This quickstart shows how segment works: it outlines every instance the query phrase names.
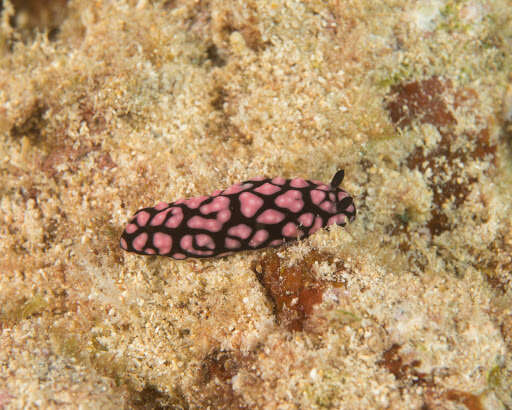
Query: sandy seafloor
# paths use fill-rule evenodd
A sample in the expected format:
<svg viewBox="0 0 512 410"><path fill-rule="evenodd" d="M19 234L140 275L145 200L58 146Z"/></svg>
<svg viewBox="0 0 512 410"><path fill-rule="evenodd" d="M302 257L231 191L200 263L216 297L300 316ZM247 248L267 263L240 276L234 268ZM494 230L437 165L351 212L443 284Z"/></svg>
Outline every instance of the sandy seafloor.
<svg viewBox="0 0 512 410"><path fill-rule="evenodd" d="M510 1L435 0L431 1L237 1L213 0L67 1L3 0L0 14L0 408L169 409L229 408L288 409L512 409L512 5ZM346 175L342 186L355 197L359 217L346 228L332 227L287 247L239 253L225 258L177 260L163 257L146 257L122 252L117 243L126 223L137 209L180 198L201 195L257 175L329 180L342 167Z"/></svg>

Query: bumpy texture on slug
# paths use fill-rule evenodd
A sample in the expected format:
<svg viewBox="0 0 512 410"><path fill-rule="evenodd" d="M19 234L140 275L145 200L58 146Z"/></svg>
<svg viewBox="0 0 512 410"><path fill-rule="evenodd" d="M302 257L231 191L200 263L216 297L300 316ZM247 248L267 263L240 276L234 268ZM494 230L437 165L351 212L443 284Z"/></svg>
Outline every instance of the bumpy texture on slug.
<svg viewBox="0 0 512 410"><path fill-rule="evenodd" d="M260 177L236 184L224 190L216 190L211 195L178 200L172 203L159 202L154 208L145 208L138 211L126 227L120 241L121 248L128 251L146 255L161 255L179 259L190 257L200 258L225 255L236 251L257 249L272 246L278 246L285 242L309 236L321 228L334 224L345 226L347 222L355 219L356 211L352 196L337 186L343 181L344 171L337 172L329 185L316 181L305 180L300 178L286 179L280 177L268 179Z"/></svg>

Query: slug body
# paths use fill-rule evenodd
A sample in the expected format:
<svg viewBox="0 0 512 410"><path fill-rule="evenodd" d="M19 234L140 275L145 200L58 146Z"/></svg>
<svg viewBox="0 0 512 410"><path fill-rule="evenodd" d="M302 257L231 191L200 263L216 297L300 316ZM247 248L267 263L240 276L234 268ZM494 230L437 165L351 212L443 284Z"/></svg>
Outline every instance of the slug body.
<svg viewBox="0 0 512 410"><path fill-rule="evenodd" d="M321 228L335 224L343 226L355 219L356 211L352 197L338 186L343 180L344 170L336 172L330 184L298 178L291 179L258 177L234 185L226 189L214 191L211 195L179 200L171 203L160 202L154 207L139 210L125 228L120 241L121 249L145 255L161 255L179 259L190 257L201 258L226 255L236 251L259 249L270 246L278 246L286 242L309 236Z"/></svg>

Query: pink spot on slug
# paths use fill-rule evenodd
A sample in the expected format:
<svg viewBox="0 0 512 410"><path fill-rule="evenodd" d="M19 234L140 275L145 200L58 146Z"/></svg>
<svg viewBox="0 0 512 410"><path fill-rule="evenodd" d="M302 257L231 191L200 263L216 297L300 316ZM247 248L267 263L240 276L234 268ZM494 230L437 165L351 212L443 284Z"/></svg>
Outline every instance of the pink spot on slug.
<svg viewBox="0 0 512 410"><path fill-rule="evenodd" d="M335 213L336 211L336 206L333 202L327 201L325 201L320 204L320 208L327 212L331 213Z"/></svg>
<svg viewBox="0 0 512 410"><path fill-rule="evenodd" d="M342 201L344 198L348 197L348 194L346 192L340 191L342 192L338 192L338 201Z"/></svg>
<svg viewBox="0 0 512 410"><path fill-rule="evenodd" d="M273 209L266 209L262 214L258 216L257 221L258 223L269 224L275 224L281 222L285 217L285 215L281 212L277 211Z"/></svg>
<svg viewBox="0 0 512 410"><path fill-rule="evenodd" d="M252 231L252 228L244 224L240 224L233 227L229 228L227 233L232 236L234 236L238 237L242 239L247 239L250 235Z"/></svg>
<svg viewBox="0 0 512 410"><path fill-rule="evenodd" d="M128 250L127 241L126 243L125 239L121 238L120 243L121 248L126 250L127 248Z"/></svg>
<svg viewBox="0 0 512 410"><path fill-rule="evenodd" d="M172 258L180 260L185 259L187 256L185 254L179 253L174 253L172 256L171 254Z"/></svg>
<svg viewBox="0 0 512 410"><path fill-rule="evenodd" d="M192 245L192 241L193 239L192 235L185 235L181 238L180 242L180 246L184 251L189 252L193 249Z"/></svg>
<svg viewBox="0 0 512 410"><path fill-rule="evenodd" d="M240 194L239 198L241 206L241 212L245 217L249 218L253 217L256 212L260 209L263 204L263 200L257 196L249 192L245 192Z"/></svg>
<svg viewBox="0 0 512 410"><path fill-rule="evenodd" d="M319 230L322 226L323 222L322 218L320 216L316 216L315 219L315 221L313 225L309 230L309 235L313 234L314 233Z"/></svg>
<svg viewBox="0 0 512 410"><path fill-rule="evenodd" d="M310 192L311 199L313 203L313 204L317 205L321 203L325 197L326 196L325 192L320 191L315 189Z"/></svg>
<svg viewBox="0 0 512 410"><path fill-rule="evenodd" d="M128 234L132 234L139 228L134 224L131 223L126 226L125 230Z"/></svg>
<svg viewBox="0 0 512 410"><path fill-rule="evenodd" d="M187 222L187 226L194 229L202 229L207 230L211 232L217 232L221 230L222 224L218 221L214 219L207 219L197 215L190 218Z"/></svg>
<svg viewBox="0 0 512 410"><path fill-rule="evenodd" d="M302 192L295 190L289 190L276 198L275 202L279 207L288 209L293 212L298 212L303 209L304 205L302 198Z"/></svg>
<svg viewBox="0 0 512 410"><path fill-rule="evenodd" d="M154 255L155 253L155 251L154 250L150 248L146 248L144 251L144 253L150 255Z"/></svg>
<svg viewBox="0 0 512 410"><path fill-rule="evenodd" d="M289 222L283 227L282 231L282 235L288 237L296 237L298 236L298 232L297 227L293 222Z"/></svg>
<svg viewBox="0 0 512 410"><path fill-rule="evenodd" d="M145 211L142 211L137 214L136 219L139 226L142 227L146 226L147 223L150 217L150 215L149 213Z"/></svg>
<svg viewBox="0 0 512 410"><path fill-rule="evenodd" d="M172 240L171 236L160 232L156 232L153 236L153 244L158 250L160 255L165 255L169 253L172 247Z"/></svg>
<svg viewBox="0 0 512 410"><path fill-rule="evenodd" d="M229 220L231 216L231 211L230 211L226 209L224 210L223 210L218 213L216 218L219 223L223 224Z"/></svg>
<svg viewBox="0 0 512 410"><path fill-rule="evenodd" d="M237 184L228 188L221 192L225 195L235 194L243 190L241 187L241 184Z"/></svg>
<svg viewBox="0 0 512 410"><path fill-rule="evenodd" d="M158 203L154 208L154 209L159 210L159 211L168 207L169 205L168 203L164 202L162 202L162 201Z"/></svg>
<svg viewBox="0 0 512 410"><path fill-rule="evenodd" d="M223 252L217 255L218 257L222 257L230 255L231 255L235 252L228 251L227 252Z"/></svg>
<svg viewBox="0 0 512 410"><path fill-rule="evenodd" d="M343 214L339 214L329 218L327 222L327 226L335 224L340 225L345 225L346 223L346 216Z"/></svg>
<svg viewBox="0 0 512 410"><path fill-rule="evenodd" d="M254 189L254 191L264 195L271 195L281 190L281 188L275 185L269 183L265 183L259 187Z"/></svg>
<svg viewBox="0 0 512 410"><path fill-rule="evenodd" d="M281 177L276 177L271 180L272 183L278 185L284 185L286 183L286 179Z"/></svg>
<svg viewBox="0 0 512 410"><path fill-rule="evenodd" d="M144 232L144 233L139 234L133 241L132 244L133 248L137 250L138 251L142 251L142 250L146 243L148 238L148 234Z"/></svg>
<svg viewBox="0 0 512 410"><path fill-rule="evenodd" d="M172 216L169 218L165 224L166 227L171 228L177 228L181 223L184 217L183 210L179 207L174 207L169 209Z"/></svg>
<svg viewBox="0 0 512 410"><path fill-rule="evenodd" d="M222 192L224 195L235 194L247 189L249 189L254 185L250 183L246 183L242 185L241 183L237 184L236 184L228 188Z"/></svg>
<svg viewBox="0 0 512 410"><path fill-rule="evenodd" d="M295 178L290 181L290 186L296 188L303 188L308 186L309 185L304 179L300 178Z"/></svg>
<svg viewBox="0 0 512 410"><path fill-rule="evenodd" d="M150 226L158 226L162 224L166 218L171 208L170 208L160 212L153 217L150 223Z"/></svg>
<svg viewBox="0 0 512 410"><path fill-rule="evenodd" d="M298 219L301 224L306 227L308 227L312 224L314 217L314 215L313 214L309 212L309 213L302 214Z"/></svg>
<svg viewBox="0 0 512 410"><path fill-rule="evenodd" d="M198 197L194 197L184 201L184 203L187 207L191 209L195 209L199 207L199 205L207 199L210 198L207 196L202 196Z"/></svg>
<svg viewBox="0 0 512 410"><path fill-rule="evenodd" d="M194 249L190 251L190 252L197 255L204 255L206 256L213 255L213 251L209 250L200 250Z"/></svg>
<svg viewBox="0 0 512 410"><path fill-rule="evenodd" d="M210 249L214 249L215 248L215 244L211 236L204 234L199 234L195 236L195 238L196 242L199 247L206 247Z"/></svg>
<svg viewBox="0 0 512 410"><path fill-rule="evenodd" d="M261 229L255 233L249 242L249 246L254 247L256 247L260 245L267 239L269 235L267 230Z"/></svg>
<svg viewBox="0 0 512 410"><path fill-rule="evenodd" d="M241 243L238 240L227 237L225 240L225 247L229 249L236 249L241 247Z"/></svg>
<svg viewBox="0 0 512 410"><path fill-rule="evenodd" d="M283 239L277 239L270 242L270 246L277 246L281 245L284 241Z"/></svg>
<svg viewBox="0 0 512 410"><path fill-rule="evenodd" d="M213 199L209 204L202 205L200 208L200 212L203 214L208 214L213 212L217 212L226 209L228 209L230 203L230 199L228 197L224 196L218 196Z"/></svg>

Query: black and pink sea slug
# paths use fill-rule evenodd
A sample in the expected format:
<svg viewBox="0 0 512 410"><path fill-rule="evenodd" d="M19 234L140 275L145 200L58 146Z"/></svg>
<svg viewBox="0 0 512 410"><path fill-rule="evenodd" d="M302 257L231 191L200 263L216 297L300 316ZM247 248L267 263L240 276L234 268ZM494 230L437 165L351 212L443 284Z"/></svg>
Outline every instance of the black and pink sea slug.
<svg viewBox="0 0 512 410"><path fill-rule="evenodd" d="M160 202L154 207L140 209L125 228L120 241L121 249L145 255L161 255L179 259L190 257L202 258L226 255L236 251L259 249L270 246L279 246L285 242L309 236L321 228L335 224L344 226L355 219L356 210L352 197L345 191L338 187L344 176L344 171L340 170L334 176L330 184L298 178L291 179L258 177L234 185L226 189L214 191L211 195L179 200L171 203Z"/></svg>

